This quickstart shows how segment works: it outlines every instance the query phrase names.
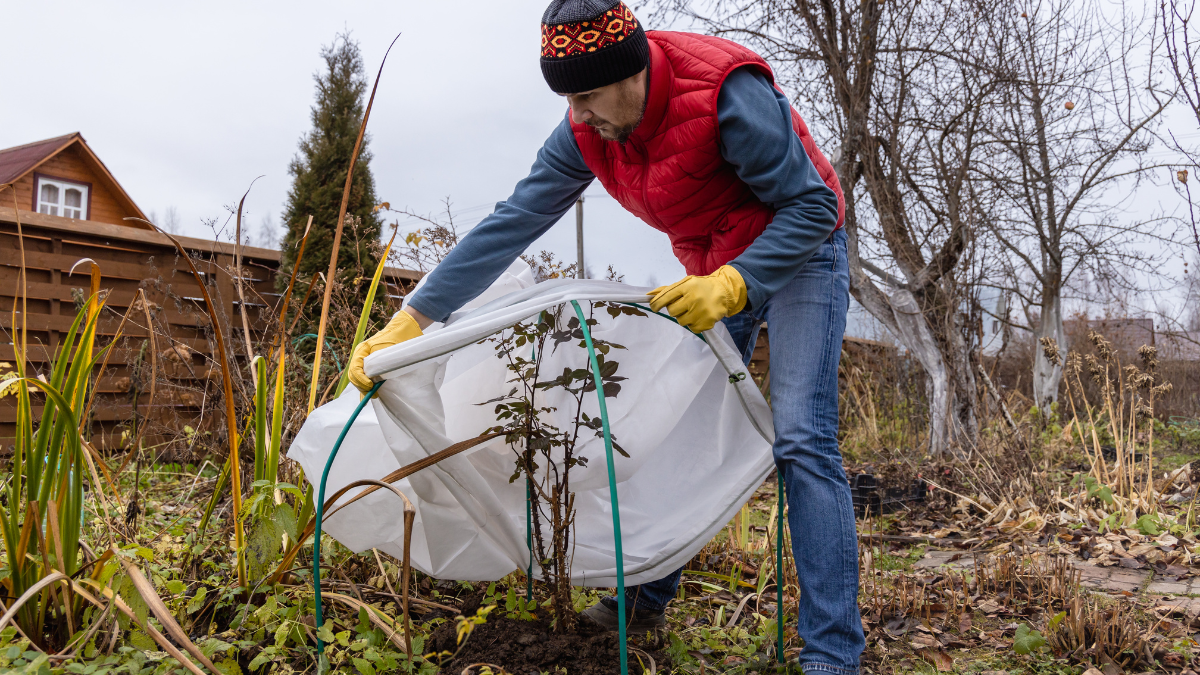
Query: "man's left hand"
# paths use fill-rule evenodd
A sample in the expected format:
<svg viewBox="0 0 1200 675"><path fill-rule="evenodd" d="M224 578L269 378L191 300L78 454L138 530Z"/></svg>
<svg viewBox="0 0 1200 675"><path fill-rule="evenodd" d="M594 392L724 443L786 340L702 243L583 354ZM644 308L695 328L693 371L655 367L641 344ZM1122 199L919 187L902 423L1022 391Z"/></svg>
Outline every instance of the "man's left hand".
<svg viewBox="0 0 1200 675"><path fill-rule="evenodd" d="M697 333L711 329L717 321L741 311L747 302L747 293L745 283L739 272L731 265L724 265L712 274L705 276L688 276L673 284L656 288L652 292L651 309L656 312L665 307L670 315L676 318L680 324Z"/></svg>

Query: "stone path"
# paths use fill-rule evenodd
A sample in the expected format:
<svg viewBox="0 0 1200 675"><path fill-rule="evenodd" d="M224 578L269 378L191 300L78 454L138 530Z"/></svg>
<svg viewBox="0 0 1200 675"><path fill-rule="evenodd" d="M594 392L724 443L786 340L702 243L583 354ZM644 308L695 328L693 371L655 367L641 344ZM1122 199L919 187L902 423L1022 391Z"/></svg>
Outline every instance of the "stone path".
<svg viewBox="0 0 1200 675"><path fill-rule="evenodd" d="M1081 571L1081 585L1096 590L1111 593L1139 593L1144 589L1148 595L1175 596L1200 595L1200 579L1188 578L1181 581L1170 579L1154 579L1146 586L1147 579L1151 576L1150 570L1138 570L1123 568L1117 566L1107 567L1092 566L1076 559L1071 559L1072 564ZM942 566L957 569L971 568L974 564L973 556L957 551L935 550L926 552L925 557L914 564L914 569L935 569ZM1200 598L1184 598L1196 601L1197 612L1200 612Z"/></svg>

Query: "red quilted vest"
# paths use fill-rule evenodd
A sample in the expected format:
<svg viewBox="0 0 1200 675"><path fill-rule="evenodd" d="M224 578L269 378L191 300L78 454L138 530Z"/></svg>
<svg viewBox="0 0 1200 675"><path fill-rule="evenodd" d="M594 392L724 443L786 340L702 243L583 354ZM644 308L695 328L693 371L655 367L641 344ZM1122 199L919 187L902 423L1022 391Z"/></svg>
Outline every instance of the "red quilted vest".
<svg viewBox="0 0 1200 675"><path fill-rule="evenodd" d="M690 275L707 275L740 255L766 228L776 211L759 200L720 153L716 99L723 81L736 67L755 67L773 81L773 74L766 62L754 52L726 39L680 32L648 31L650 51L650 88L642 121L624 144L602 139L590 126L569 121L585 162L608 192L628 210L669 237L676 256ZM792 109L793 127L823 181L838 195L838 228L844 224L844 196L834 169L819 150L800 115Z"/></svg>

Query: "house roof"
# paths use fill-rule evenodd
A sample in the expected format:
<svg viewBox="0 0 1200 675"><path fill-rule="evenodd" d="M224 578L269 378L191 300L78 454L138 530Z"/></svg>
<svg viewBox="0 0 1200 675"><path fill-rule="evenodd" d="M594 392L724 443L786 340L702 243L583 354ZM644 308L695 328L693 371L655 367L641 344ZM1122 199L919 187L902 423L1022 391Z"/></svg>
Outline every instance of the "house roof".
<svg viewBox="0 0 1200 675"><path fill-rule="evenodd" d="M144 219L145 215L89 146L80 132L74 133L0 150L0 184L13 183L29 173L48 160L72 145L78 143L85 157L93 163L96 173L110 185L118 201L122 202L129 212ZM141 223L131 222L126 225L144 229L149 226Z"/></svg>
<svg viewBox="0 0 1200 675"><path fill-rule="evenodd" d="M77 131L70 134L0 150L0 184L14 182L43 162L56 154L77 138L83 139Z"/></svg>

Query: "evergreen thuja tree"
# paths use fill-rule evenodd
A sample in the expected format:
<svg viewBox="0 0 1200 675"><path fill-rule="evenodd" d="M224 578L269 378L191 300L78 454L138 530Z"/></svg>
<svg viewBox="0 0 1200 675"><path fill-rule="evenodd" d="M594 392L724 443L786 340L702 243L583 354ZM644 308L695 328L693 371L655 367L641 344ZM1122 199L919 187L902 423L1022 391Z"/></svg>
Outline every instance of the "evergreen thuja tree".
<svg viewBox="0 0 1200 675"><path fill-rule="evenodd" d="M282 244L283 257L279 280L282 286L286 286L309 215L313 216L312 228L297 278L297 287L304 288L315 275L327 273L348 169L364 111L368 84L358 43L342 33L320 52L326 67L314 75L317 96L311 112L312 129L300 140L298 153L288 168L294 180L282 215L287 229ZM356 286L364 296L367 284L355 283L364 275L369 279L377 263L381 222L375 212L376 194L369 164L368 139L364 138L355 168L338 257L338 280L349 290ZM320 313L321 293L313 292L306 306L308 320L315 322Z"/></svg>

